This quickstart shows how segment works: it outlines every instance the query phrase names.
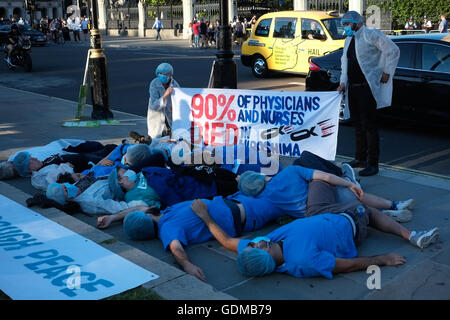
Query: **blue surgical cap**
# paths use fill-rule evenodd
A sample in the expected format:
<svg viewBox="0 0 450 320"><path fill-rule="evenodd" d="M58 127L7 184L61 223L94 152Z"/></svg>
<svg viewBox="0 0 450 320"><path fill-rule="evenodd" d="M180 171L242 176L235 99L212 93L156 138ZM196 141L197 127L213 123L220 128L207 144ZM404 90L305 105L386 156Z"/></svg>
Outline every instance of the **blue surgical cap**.
<svg viewBox="0 0 450 320"><path fill-rule="evenodd" d="M155 227L152 218L143 212L139 211L135 211L126 215L123 224L123 230L127 237L132 240L144 240L151 239L155 238Z"/></svg>
<svg viewBox="0 0 450 320"><path fill-rule="evenodd" d="M344 14L342 19L341 21L342 23L346 23L348 22L357 24L363 22L363 18L358 12L354 11L349 11Z"/></svg>
<svg viewBox="0 0 450 320"><path fill-rule="evenodd" d="M51 183L47 188L46 192L46 196L47 198L55 201L62 205L66 204L66 196L63 188L61 184L57 183Z"/></svg>
<svg viewBox="0 0 450 320"><path fill-rule="evenodd" d="M253 277L256 276L263 276L271 273L276 269L276 264L274 260L270 254L266 251L258 248L245 248L238 256L237 262L239 271L245 276Z"/></svg>
<svg viewBox="0 0 450 320"><path fill-rule="evenodd" d="M148 160L151 156L151 152L149 146L145 144L137 144L128 148L126 154L126 160L129 165L133 165L139 162Z"/></svg>
<svg viewBox="0 0 450 320"><path fill-rule="evenodd" d="M159 73L163 73L169 75L173 75L173 67L168 63L161 63L156 69L156 77Z"/></svg>
<svg viewBox="0 0 450 320"><path fill-rule="evenodd" d="M265 176L259 173L252 171L247 171L240 175L240 176L238 184L238 189L245 195L253 197L257 196L264 188L265 184Z"/></svg>
<svg viewBox="0 0 450 320"><path fill-rule="evenodd" d="M108 181L109 187L111 191L112 197L112 199L118 201L122 201L124 198L124 193L121 188L121 187L118 182L118 179L117 168L114 168L111 172L108 177Z"/></svg>
<svg viewBox="0 0 450 320"><path fill-rule="evenodd" d="M13 162L14 166L18 173L21 177L26 177L30 175L29 163L30 155L27 151L22 151L15 156Z"/></svg>

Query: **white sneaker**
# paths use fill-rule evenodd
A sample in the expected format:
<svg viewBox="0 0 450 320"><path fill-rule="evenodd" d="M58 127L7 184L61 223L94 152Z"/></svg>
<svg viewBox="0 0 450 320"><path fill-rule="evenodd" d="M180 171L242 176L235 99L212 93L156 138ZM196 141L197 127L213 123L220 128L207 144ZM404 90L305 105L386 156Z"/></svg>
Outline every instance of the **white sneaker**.
<svg viewBox="0 0 450 320"><path fill-rule="evenodd" d="M357 180L356 177L355 173L353 169L349 164L345 163L343 163L342 166L342 176L348 178L348 180L355 184L360 188L361 188L361 186Z"/></svg>
<svg viewBox="0 0 450 320"><path fill-rule="evenodd" d="M413 199L409 199L405 201L399 201L396 203L397 209L398 210L402 210L406 209L410 210L413 209L415 204L415 200Z"/></svg>
<svg viewBox="0 0 450 320"><path fill-rule="evenodd" d="M396 221L400 223L407 222L412 220L412 212L408 210L404 209L405 210L381 210L382 212Z"/></svg>
<svg viewBox="0 0 450 320"><path fill-rule="evenodd" d="M415 235L409 240L412 244L422 249L423 249L427 247L438 240L439 236L439 230L438 228L434 228L428 231L417 231Z"/></svg>

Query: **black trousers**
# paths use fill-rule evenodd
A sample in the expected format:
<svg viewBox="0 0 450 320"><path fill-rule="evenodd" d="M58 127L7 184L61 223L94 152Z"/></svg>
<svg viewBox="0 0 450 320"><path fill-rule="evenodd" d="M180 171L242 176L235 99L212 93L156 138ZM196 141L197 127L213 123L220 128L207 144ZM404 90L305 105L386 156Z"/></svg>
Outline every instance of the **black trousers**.
<svg viewBox="0 0 450 320"><path fill-rule="evenodd" d="M376 114L376 102L373 96L370 88L368 84L364 85L355 85L349 84L348 91L348 98L350 115L355 127L355 138L356 142L355 159L363 161L367 161L369 165L378 166L379 156L379 138Z"/></svg>
<svg viewBox="0 0 450 320"><path fill-rule="evenodd" d="M337 176L342 176L342 169L337 166L331 162L325 159L321 158L321 157L310 152L305 150L301 154L299 158L295 160L293 164L312 169L322 171L333 174Z"/></svg>

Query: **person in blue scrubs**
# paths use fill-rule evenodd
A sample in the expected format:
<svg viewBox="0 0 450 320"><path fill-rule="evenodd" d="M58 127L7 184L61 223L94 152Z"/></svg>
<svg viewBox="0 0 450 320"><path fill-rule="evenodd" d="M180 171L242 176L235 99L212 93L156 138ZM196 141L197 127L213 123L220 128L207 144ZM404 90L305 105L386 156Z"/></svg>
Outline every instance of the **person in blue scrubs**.
<svg viewBox="0 0 450 320"><path fill-rule="evenodd" d="M154 207L148 208L136 208L142 212L149 213L148 215L154 222L149 226L158 230L155 232L162 241L164 248L170 250L174 256L178 264L188 273L195 276L206 282L206 278L201 269L192 263L184 250L185 247L191 244L201 243L213 239L213 236L201 219L194 213L192 206L196 203L206 206L220 226L230 234L234 236L239 236L244 232L248 232L259 229L269 222L274 220L283 215L283 212L279 210L268 201L263 199L256 199L251 197L247 197L238 193L234 197L240 199L240 203L227 197L216 196L212 200L206 199L191 201L187 201L175 204L163 210L158 214ZM114 215L109 215L107 220L99 217L97 227L102 228L107 228L113 221L121 221L129 214L134 214L133 210L128 210ZM126 225L124 220L124 229L131 229Z"/></svg>
<svg viewBox="0 0 450 320"><path fill-rule="evenodd" d="M372 257L357 257L357 252L355 244L355 236L358 231L358 225L351 216L344 214L330 214L326 213L302 219L298 219L273 231L265 236L256 238L252 240L233 237L227 234L214 219L210 214L209 209L196 200L192 206L195 213L200 217L219 243L229 250L238 252L238 268L245 276L264 276L275 271L289 274L296 277L305 277L322 276L329 279L336 273L364 270L370 265L389 266L401 265L407 262L405 258L394 253L385 254ZM369 215L369 225L379 230L397 235L422 249L435 242L439 236L437 228L428 231L418 232L408 230L389 217L378 211L363 213Z"/></svg>

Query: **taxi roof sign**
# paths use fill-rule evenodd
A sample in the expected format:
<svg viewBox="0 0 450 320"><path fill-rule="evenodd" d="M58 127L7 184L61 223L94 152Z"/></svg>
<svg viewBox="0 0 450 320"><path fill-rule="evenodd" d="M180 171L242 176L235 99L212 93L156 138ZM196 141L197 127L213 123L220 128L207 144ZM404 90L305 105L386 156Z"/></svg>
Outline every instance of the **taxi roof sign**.
<svg viewBox="0 0 450 320"><path fill-rule="evenodd" d="M327 14L334 17L338 17L339 16L339 12L337 11L327 11Z"/></svg>

